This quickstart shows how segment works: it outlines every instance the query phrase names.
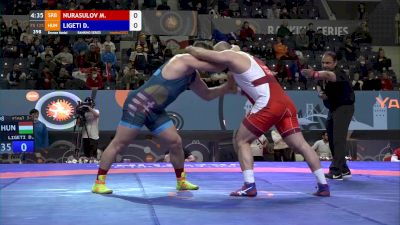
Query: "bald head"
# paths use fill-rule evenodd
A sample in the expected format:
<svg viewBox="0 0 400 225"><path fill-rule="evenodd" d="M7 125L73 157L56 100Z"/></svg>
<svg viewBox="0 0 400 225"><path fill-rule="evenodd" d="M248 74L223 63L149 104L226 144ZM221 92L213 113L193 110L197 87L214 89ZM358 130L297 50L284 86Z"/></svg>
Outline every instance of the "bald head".
<svg viewBox="0 0 400 225"><path fill-rule="evenodd" d="M229 43L224 41L222 41L218 42L218 43L213 46L215 47L213 47L215 51L219 51L228 50L232 48L232 47Z"/></svg>

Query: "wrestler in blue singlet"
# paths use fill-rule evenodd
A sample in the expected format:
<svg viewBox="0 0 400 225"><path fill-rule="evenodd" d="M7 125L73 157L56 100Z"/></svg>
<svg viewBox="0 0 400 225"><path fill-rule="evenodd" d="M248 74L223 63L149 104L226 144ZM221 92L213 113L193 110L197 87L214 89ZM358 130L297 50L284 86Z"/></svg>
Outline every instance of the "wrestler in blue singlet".
<svg viewBox="0 0 400 225"><path fill-rule="evenodd" d="M125 101L123 109L123 114L119 124L129 128L140 129L144 125L156 135L174 125L164 109L177 98L181 93L185 91L196 78L196 74L194 73L178 79L170 80L163 79L161 72L165 64L154 73L148 81L136 90L132 91L130 93Z"/></svg>

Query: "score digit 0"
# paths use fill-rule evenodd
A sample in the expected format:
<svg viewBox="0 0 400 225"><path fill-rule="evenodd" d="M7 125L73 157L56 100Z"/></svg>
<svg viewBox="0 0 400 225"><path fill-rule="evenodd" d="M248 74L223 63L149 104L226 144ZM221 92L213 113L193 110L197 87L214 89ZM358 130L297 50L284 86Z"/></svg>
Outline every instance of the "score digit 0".
<svg viewBox="0 0 400 225"><path fill-rule="evenodd" d="M129 29L131 31L141 31L142 29L142 15L141 11L137 10L131 10L130 12Z"/></svg>

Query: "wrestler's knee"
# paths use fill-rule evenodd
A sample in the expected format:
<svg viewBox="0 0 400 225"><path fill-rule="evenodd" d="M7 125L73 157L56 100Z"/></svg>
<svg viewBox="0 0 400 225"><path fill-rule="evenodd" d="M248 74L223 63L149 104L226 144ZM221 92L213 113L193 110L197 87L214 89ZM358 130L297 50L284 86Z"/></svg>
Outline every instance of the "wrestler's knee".
<svg viewBox="0 0 400 225"><path fill-rule="evenodd" d="M173 138L169 140L168 141L167 145L171 152L172 151L181 150L182 148L182 141L181 136L180 138L177 134L176 137Z"/></svg>

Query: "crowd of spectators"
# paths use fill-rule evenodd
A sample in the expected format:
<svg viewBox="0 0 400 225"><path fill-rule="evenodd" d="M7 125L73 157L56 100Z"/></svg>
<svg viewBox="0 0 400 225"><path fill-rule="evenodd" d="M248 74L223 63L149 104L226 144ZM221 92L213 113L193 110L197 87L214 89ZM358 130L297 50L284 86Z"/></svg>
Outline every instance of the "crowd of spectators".
<svg viewBox="0 0 400 225"><path fill-rule="evenodd" d="M84 36L66 36L32 35L28 26L21 26L16 18L7 25L0 16L0 30L2 34L0 42L3 71L1 79L7 81L7 85L2 85L2 88L69 89L135 89L145 82L155 69L173 56L177 51L161 41L158 36L142 33L138 33L129 49L120 49L120 35ZM302 69L310 66L319 69L323 52L327 50L338 52L339 66L346 71L351 78L355 90L393 90L397 84L397 80L391 68L391 60L386 57L383 48L374 53L371 48L371 39L367 22L363 21L353 33L346 36L329 36L323 35L322 29L315 29L311 22L296 35L289 28L290 20L284 20L274 35L256 34L249 23L245 21L239 30L226 34L214 30L212 41L225 40L241 46L242 50L250 53L265 61L268 66L276 73L276 77L286 89L304 90L315 86L300 73ZM294 16L305 8L313 9L312 1L281 1L277 0L253 1L220 0L213 1L179 1L180 8L186 10L202 9L212 6L216 14L228 16L250 16L264 18L307 18L311 17ZM36 1L29 2L19 1L10 1L3 10L11 14L25 14L36 7L42 9L57 9L61 8L76 9L88 9L106 7L117 9L138 9L137 1L122 1L118 2L105 0L57 1L49 1L39 6ZM168 2L163 0L157 7L156 1L146 1L140 7L163 10L169 10ZM210 87L225 81L226 76L216 74L204 79ZM262 9L260 15L244 14L243 11L246 7L257 10ZM313 18L317 18L318 13L313 11ZM197 37L190 37L192 43Z"/></svg>

